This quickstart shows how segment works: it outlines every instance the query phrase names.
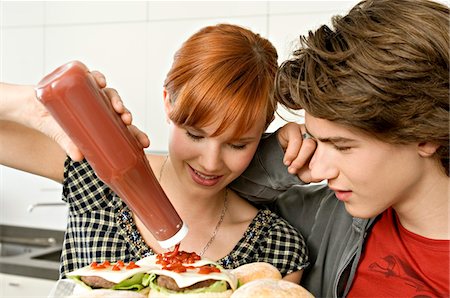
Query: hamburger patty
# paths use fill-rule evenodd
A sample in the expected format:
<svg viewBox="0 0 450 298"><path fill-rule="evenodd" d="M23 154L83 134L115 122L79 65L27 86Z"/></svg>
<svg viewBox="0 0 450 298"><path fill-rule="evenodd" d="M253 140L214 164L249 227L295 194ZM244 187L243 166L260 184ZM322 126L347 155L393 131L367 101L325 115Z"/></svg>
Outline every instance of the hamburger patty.
<svg viewBox="0 0 450 298"><path fill-rule="evenodd" d="M111 282L101 277L97 276L81 276L80 278L84 283L92 288L98 289L99 288L109 289L113 287L117 283Z"/></svg>
<svg viewBox="0 0 450 298"><path fill-rule="evenodd" d="M190 290L207 287L216 282L216 280L211 279L199 282L192 285L188 287L180 288L178 286L174 279L170 277L161 275L157 277L157 284L160 286L173 291L180 292L187 290Z"/></svg>

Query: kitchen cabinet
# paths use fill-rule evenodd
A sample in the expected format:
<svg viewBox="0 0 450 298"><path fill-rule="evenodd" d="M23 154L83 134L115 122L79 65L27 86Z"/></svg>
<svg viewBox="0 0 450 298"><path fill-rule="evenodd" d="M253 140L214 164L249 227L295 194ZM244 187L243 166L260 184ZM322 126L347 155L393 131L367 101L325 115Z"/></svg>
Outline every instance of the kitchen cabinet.
<svg viewBox="0 0 450 298"><path fill-rule="evenodd" d="M63 203L61 198L62 190L61 184L49 179L27 173L0 165L0 224L56 230L65 230L67 223L67 214L68 208ZM61 205L40 206L32 209L29 207L40 203L51 203L56 204L60 203ZM49 212L51 215L51 220L49 220Z"/></svg>
<svg viewBox="0 0 450 298"><path fill-rule="evenodd" d="M0 297L10 298L17 297L47 297L50 292L52 288L56 283L56 281L45 279L27 277L0 273Z"/></svg>

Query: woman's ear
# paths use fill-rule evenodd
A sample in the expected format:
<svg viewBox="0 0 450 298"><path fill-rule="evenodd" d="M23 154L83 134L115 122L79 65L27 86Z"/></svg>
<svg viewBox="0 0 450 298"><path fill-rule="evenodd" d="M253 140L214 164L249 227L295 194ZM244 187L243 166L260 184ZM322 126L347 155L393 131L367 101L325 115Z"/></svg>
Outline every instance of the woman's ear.
<svg viewBox="0 0 450 298"><path fill-rule="evenodd" d="M165 87L163 90L163 92L164 108L166 115L166 121L168 122L170 121L168 116L172 110L172 105L170 99L170 95L167 91Z"/></svg>
<svg viewBox="0 0 450 298"><path fill-rule="evenodd" d="M418 144L418 152L421 157L429 157L433 155L437 150L437 149L441 146L437 144L432 142L423 142Z"/></svg>

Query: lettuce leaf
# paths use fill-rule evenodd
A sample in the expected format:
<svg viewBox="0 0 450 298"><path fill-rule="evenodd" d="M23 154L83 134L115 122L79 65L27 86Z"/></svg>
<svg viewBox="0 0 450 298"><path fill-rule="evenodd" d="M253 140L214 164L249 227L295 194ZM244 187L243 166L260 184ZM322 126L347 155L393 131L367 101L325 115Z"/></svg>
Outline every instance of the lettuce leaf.
<svg viewBox="0 0 450 298"><path fill-rule="evenodd" d="M142 280L145 274L143 273L138 273L112 287L113 290L125 290L138 291L140 290L145 287L142 284Z"/></svg>
<svg viewBox="0 0 450 298"><path fill-rule="evenodd" d="M138 273L112 287L111 289L116 290L120 290L139 291L143 289L144 287L148 286L148 281L146 286L143 283L144 277L149 274L142 273ZM80 276L68 276L68 278L74 281L84 287L89 289L93 289L91 287L87 285L82 281Z"/></svg>

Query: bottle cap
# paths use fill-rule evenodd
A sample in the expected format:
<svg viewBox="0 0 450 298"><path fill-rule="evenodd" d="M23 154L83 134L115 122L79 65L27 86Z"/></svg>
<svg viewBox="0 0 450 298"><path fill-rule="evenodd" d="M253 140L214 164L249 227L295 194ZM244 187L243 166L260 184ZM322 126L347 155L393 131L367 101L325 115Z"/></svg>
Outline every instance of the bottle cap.
<svg viewBox="0 0 450 298"><path fill-rule="evenodd" d="M181 228L175 235L170 238L166 240L158 241L159 245L164 248L168 248L172 247L181 242L181 240L185 237L188 232L188 227L183 221L183 224Z"/></svg>

